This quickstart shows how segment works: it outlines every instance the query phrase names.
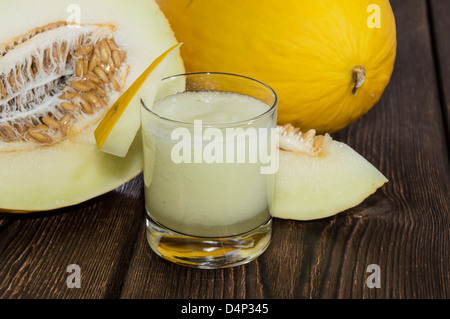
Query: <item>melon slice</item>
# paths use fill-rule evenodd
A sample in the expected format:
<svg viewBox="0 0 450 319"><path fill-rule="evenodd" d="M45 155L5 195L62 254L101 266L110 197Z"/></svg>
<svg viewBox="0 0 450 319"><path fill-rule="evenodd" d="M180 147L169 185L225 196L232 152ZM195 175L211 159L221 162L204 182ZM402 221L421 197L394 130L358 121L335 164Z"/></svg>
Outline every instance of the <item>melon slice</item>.
<svg viewBox="0 0 450 319"><path fill-rule="evenodd" d="M291 125L287 125L278 127L280 148L279 161L279 169L275 177L275 190L271 213L273 217L297 220L310 220L328 217L358 205L380 187L388 181L384 175L363 157L346 144L333 140L328 134L316 136L313 129L303 134Z"/></svg>
<svg viewBox="0 0 450 319"><path fill-rule="evenodd" d="M4 13L0 22L1 31L0 38L0 195L0 211L22 211L20 212L49 210L80 203L114 189L138 175L142 169L142 152L139 139L135 139L126 156L122 158L99 151L96 145L94 130L116 100L163 51L178 43L165 17L153 1L129 0L92 1L88 0L49 0L37 1L25 0L0 2L0 11ZM166 75L184 73L184 68L181 58L178 54L169 67Z"/></svg>
<svg viewBox="0 0 450 319"><path fill-rule="evenodd" d="M98 148L103 152L123 157L127 154L128 150L132 143L141 124L140 109L141 111L140 103L141 99L145 100L147 107L150 107L156 95L159 85L175 55L179 52L180 43L170 48L153 61L152 63L124 93L117 100L102 120L94 132ZM140 94L135 94L143 87Z"/></svg>

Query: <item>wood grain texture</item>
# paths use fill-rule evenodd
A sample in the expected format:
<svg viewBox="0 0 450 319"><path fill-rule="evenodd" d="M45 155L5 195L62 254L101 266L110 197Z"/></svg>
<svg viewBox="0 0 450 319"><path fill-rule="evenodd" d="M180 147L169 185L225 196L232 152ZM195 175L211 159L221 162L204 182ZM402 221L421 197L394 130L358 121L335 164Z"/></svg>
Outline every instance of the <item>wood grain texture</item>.
<svg viewBox="0 0 450 319"><path fill-rule="evenodd" d="M397 24L398 51L393 77L379 103L367 115L332 137L348 144L377 167L390 180L387 184L358 206L329 218L305 222L275 219L272 244L260 258L244 266L221 270L200 270L181 267L164 261L152 252L145 239L143 184L140 176L112 192L77 206L30 215L0 215L0 299L36 298L122 298L126 299L163 298L234 298L296 299L301 298L450 298L450 259L449 164L445 114L448 110L448 35L448 14L439 18L439 13L450 11L450 2L445 0L391 0ZM66 267L71 263L79 264L82 272L81 288L68 288ZM381 272L381 288L369 288L365 282L370 274L366 268L372 264L379 265Z"/></svg>
<svg viewBox="0 0 450 319"><path fill-rule="evenodd" d="M436 66L437 75L439 79L439 86L441 101L446 129L448 147L449 147L450 135L450 39L449 31L450 29L450 6L447 0L428 0L429 4L429 11L431 24L430 24L433 41L432 41L435 52Z"/></svg>
<svg viewBox="0 0 450 319"><path fill-rule="evenodd" d="M345 140L367 158L387 176L390 181L383 189L392 208L389 212L378 217L384 227L379 229L381 239L379 249L383 251L379 256L380 268L385 270L385 290L377 291L378 296L390 298L441 298L449 295L449 232L450 228L449 209L449 163L438 88L438 77L434 64L426 1L391 1L396 16L398 47L394 74L382 100L369 114L343 132ZM373 236L377 232L371 231L366 233ZM367 248L375 254L375 249ZM435 286L430 289L431 282ZM366 292L375 293L371 290Z"/></svg>
<svg viewBox="0 0 450 319"><path fill-rule="evenodd" d="M137 229L141 223L143 214L142 193L142 182L137 178L114 191L79 205L54 211L21 215L2 214L0 229L0 298L102 298L113 297L121 287L123 272L126 268L136 240ZM69 275L66 268L71 264L78 264L81 269L81 289L67 287L66 281Z"/></svg>

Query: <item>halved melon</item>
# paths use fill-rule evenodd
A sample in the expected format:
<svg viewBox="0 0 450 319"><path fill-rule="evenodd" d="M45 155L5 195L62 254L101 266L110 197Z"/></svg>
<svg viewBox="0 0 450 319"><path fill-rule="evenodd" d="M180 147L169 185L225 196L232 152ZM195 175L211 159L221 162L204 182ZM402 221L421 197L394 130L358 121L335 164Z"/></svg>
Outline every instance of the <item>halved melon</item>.
<svg viewBox="0 0 450 319"><path fill-rule="evenodd" d="M0 211L36 211L49 210L79 203L114 189L139 174L142 168L141 142L136 138L126 156L121 158L98 151L93 131L114 102L159 55L177 43L169 24L153 1L130 0L91 1L87 0L41 0L1 1L0 10L3 14L0 23L0 114ZM179 54L167 70L167 75L185 71Z"/></svg>
<svg viewBox="0 0 450 319"><path fill-rule="evenodd" d="M333 140L328 134L316 136L314 129L302 134L299 129L288 124L278 127L280 140L279 169L275 177L275 192L271 210L273 217L297 220L310 220L328 217L358 205L380 187L388 181L384 175L363 157L350 147L344 143Z"/></svg>

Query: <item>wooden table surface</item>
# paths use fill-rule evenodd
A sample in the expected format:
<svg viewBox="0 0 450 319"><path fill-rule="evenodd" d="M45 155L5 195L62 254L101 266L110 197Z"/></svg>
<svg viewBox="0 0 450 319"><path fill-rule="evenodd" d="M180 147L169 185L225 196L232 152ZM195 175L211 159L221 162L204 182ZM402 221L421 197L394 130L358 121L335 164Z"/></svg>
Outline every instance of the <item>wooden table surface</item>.
<svg viewBox="0 0 450 319"><path fill-rule="evenodd" d="M241 299L355 298L384 299L445 299L450 297L449 126L450 97L450 0L391 0L397 23L398 48L395 68L391 81L379 103L367 115L332 137L350 145L388 177L389 182L359 206L326 219L305 222L275 219L272 244L262 256L247 265L221 270L200 270L181 267L164 261L151 251L145 239L142 175L114 191L79 205L54 211L23 215L0 213L0 299L83 299L87 298L180 299ZM69 288L67 266L77 264L81 272L81 288ZM378 265L380 288L370 286L372 271L369 265Z"/></svg>

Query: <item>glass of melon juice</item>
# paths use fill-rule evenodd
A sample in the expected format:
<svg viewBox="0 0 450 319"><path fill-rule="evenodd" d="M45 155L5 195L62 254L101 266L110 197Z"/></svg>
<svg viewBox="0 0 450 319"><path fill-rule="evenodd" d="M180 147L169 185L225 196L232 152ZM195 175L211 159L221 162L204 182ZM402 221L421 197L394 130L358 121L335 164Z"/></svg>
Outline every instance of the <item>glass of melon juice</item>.
<svg viewBox="0 0 450 319"><path fill-rule="evenodd" d="M240 75L212 72L203 72L177 75L163 79L152 107L142 99L142 126L144 157L144 172L147 240L155 253L167 260L185 266L209 269L222 268L240 265L252 261L265 251L271 240L272 222L270 213L274 176L278 166L276 138L276 120L277 96L271 88L262 82Z"/></svg>

